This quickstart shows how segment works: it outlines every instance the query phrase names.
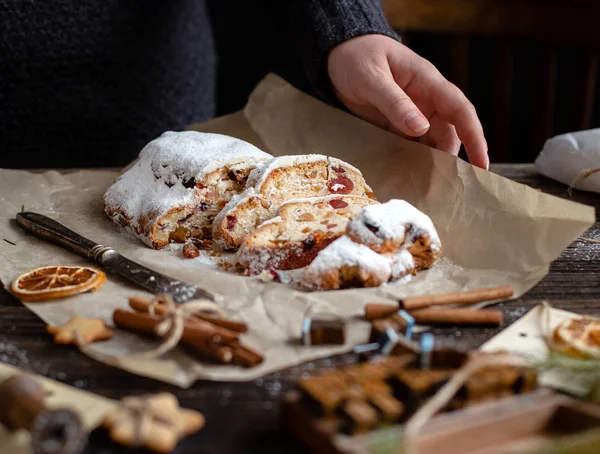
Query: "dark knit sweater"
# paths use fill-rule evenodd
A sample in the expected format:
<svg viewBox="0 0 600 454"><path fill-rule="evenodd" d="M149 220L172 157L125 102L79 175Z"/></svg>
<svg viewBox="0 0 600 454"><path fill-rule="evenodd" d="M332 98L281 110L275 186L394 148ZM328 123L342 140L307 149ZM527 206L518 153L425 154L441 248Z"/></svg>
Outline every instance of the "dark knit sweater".
<svg viewBox="0 0 600 454"><path fill-rule="evenodd" d="M352 37L372 33L397 37L388 27L377 0L87 0L0 0L0 167L56 167L121 166L135 157L143 145L166 130L181 130L192 122L205 120L242 107L254 85L270 70L278 73L303 90L334 103L326 68L327 54L332 47Z"/></svg>

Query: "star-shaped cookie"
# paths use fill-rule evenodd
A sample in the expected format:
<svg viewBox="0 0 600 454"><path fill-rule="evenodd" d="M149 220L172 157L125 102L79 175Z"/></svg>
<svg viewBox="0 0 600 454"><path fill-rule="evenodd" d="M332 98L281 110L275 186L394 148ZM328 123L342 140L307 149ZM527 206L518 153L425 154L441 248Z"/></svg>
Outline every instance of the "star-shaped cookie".
<svg viewBox="0 0 600 454"><path fill-rule="evenodd" d="M75 316L70 319L66 324L55 326L49 325L47 328L48 333L53 334L55 343L60 344L75 344L79 343L86 345L99 341L110 339L113 335L113 331L106 327L104 320L100 319L91 319Z"/></svg>
<svg viewBox="0 0 600 454"><path fill-rule="evenodd" d="M142 447L161 453L167 453L172 451L181 439L201 429L205 423L205 419L202 414L194 410L182 409L179 405L176 397L169 393L160 393L155 395L132 397L127 397L121 400L121 405L104 417L103 425L109 432L111 439L115 442L125 446L134 447Z"/></svg>

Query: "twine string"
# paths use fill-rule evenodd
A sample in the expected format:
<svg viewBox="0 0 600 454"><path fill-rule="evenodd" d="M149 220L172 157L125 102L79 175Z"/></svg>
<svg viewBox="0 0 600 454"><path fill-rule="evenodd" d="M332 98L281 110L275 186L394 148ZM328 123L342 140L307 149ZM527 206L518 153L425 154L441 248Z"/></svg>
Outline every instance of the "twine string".
<svg viewBox="0 0 600 454"><path fill-rule="evenodd" d="M571 184L568 189L567 192L571 197L572 194L572 190L574 186L590 177L592 175L598 172L600 172L600 166L599 168L595 168L585 169L582 170Z"/></svg>
<svg viewBox="0 0 600 454"><path fill-rule="evenodd" d="M117 426L124 423L131 422L133 427L133 438L131 444L131 448L138 448L143 446L147 440L151 430L154 421L159 421L163 424L173 427L173 421L161 418L156 415L152 407L152 402L157 396L148 395L147 396L129 397L121 400L121 404L119 410L119 414L116 416L112 425Z"/></svg>
<svg viewBox="0 0 600 454"><path fill-rule="evenodd" d="M129 357L138 357L146 359L153 359L170 351L177 346L183 335L185 320L199 312L213 312L222 317L222 313L219 308L214 302L207 300L194 300L177 305L169 295L158 295L150 308L152 314L156 314L155 307L156 303L162 303L166 310L161 316L165 318L157 325L155 331L158 336L164 339L163 342L153 349L142 353L131 355Z"/></svg>
<svg viewBox="0 0 600 454"><path fill-rule="evenodd" d="M124 411L122 418L131 418L134 428L133 433L134 435L132 443L132 447L141 447L145 442L148 437L153 421L153 414L150 402L150 398L146 397L142 397L139 399L131 400L123 402L122 408Z"/></svg>
<svg viewBox="0 0 600 454"><path fill-rule="evenodd" d="M159 303L165 310L160 316L164 318L155 328L156 335L163 339L161 343L155 347L145 352L121 355L94 351L84 344L80 336L77 334L76 342L80 350L92 358L111 365L119 364L123 359L154 359L170 351L176 347L180 341L184 331L185 320L199 312L210 312L215 313L218 317L223 317L223 313L215 303L209 300L193 300L185 303L177 304L174 301L169 295L162 294L156 296L149 308L149 315L157 315L156 307Z"/></svg>

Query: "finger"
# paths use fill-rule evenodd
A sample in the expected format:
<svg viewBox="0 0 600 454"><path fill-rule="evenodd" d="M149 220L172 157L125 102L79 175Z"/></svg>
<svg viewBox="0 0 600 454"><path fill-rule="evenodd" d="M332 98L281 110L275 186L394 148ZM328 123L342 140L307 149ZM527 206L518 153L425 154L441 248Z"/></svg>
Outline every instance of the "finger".
<svg viewBox="0 0 600 454"><path fill-rule="evenodd" d="M419 137L426 133L430 125L427 119L409 97L396 83L391 73L383 73L376 75L372 75L364 79L364 85L362 88L362 96L364 100L378 109L397 130L406 135L412 137Z"/></svg>
<svg viewBox="0 0 600 454"><path fill-rule="evenodd" d="M390 126L388 119L377 109L373 106L363 105L352 103L345 102L347 108L353 113L364 120L370 123L383 129L388 130Z"/></svg>
<svg viewBox="0 0 600 454"><path fill-rule="evenodd" d="M368 106L354 103L345 100L344 103L349 110L356 115L366 121L387 131L389 131L404 138L411 138L400 131L393 125L389 121L386 116L382 114L379 110L372 106Z"/></svg>
<svg viewBox="0 0 600 454"><path fill-rule="evenodd" d="M460 149L461 143L454 126L444 120L436 112L430 119L431 126L426 136L429 138L429 144L435 148L456 156L458 155Z"/></svg>
<svg viewBox="0 0 600 454"><path fill-rule="evenodd" d="M489 166L488 149L481 124L473 106L459 89L448 81L438 82L433 89L431 98L434 105L441 118L454 126L458 136L464 145L470 162L474 165L487 169Z"/></svg>

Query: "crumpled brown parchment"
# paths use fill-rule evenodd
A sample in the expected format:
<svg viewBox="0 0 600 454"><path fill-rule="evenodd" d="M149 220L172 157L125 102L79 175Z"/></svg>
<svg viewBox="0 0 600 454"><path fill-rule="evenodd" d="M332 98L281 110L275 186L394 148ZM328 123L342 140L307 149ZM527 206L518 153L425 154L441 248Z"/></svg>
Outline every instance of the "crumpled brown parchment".
<svg viewBox="0 0 600 454"><path fill-rule="evenodd" d="M89 263L71 253L22 232L12 220L21 207L48 215L94 241L114 248L129 258L175 278L199 285L219 295L225 312L233 318L246 321L251 327L243 342L265 353L266 361L260 366L252 369L210 364L176 349L159 360L129 360L121 362L120 367L131 372L186 387L198 379L242 381L254 379L265 374L309 360L347 351L368 338L368 324L355 318L361 313L364 302L417 294L464 290L507 284L514 286L516 297L528 290L547 274L550 264L566 246L593 224L595 217L593 208L547 195L489 172L484 171L445 153L402 139L305 95L274 75L270 75L255 89L244 111L191 127L199 130L224 133L247 140L276 155L287 154L319 153L339 157L360 168L379 199L404 198L432 217L442 240L445 256L443 260L405 285L387 285L379 288L308 293L277 283L267 283L217 270L206 257L187 261L176 251L156 251L120 232L103 213L102 196L119 171L86 170L63 173L53 171L37 173L0 169L0 278L7 285L20 273L43 265ZM47 323L62 323L75 314L86 317L100 317L110 321L114 309L126 306L129 295L144 293L112 275L99 291L55 302L26 304ZM303 315L309 308L316 312L334 313L350 321L346 345L335 347L304 347L298 343ZM119 331L113 340L93 345L98 351L121 354L139 352L155 344L134 334Z"/></svg>

